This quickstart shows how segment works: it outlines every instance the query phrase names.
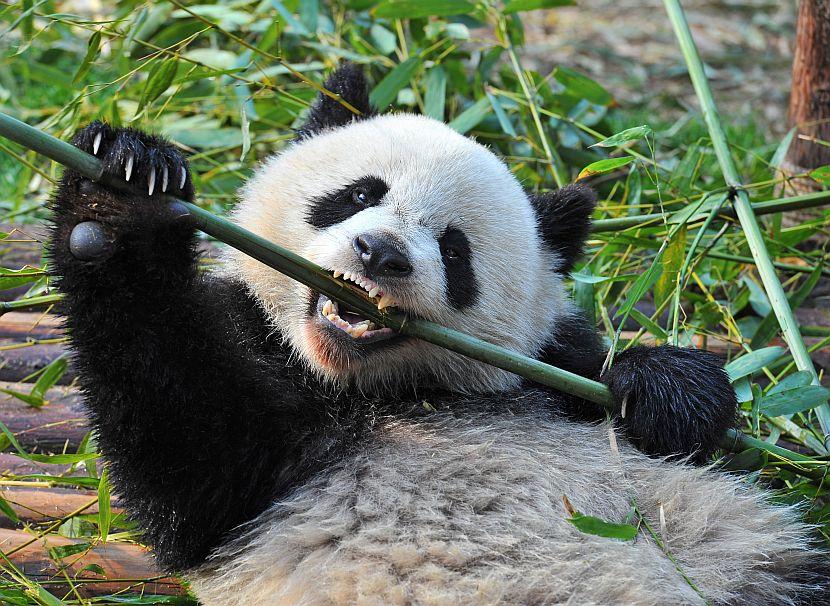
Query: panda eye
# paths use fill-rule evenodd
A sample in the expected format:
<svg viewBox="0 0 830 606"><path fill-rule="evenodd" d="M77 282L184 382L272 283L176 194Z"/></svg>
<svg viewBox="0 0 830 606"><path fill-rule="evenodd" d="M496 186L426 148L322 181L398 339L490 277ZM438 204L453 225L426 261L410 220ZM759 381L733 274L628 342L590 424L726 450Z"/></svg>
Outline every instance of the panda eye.
<svg viewBox="0 0 830 606"><path fill-rule="evenodd" d="M363 206L368 206L370 203L370 197L368 192L362 187L357 187L352 192L352 200L357 204Z"/></svg>
<svg viewBox="0 0 830 606"><path fill-rule="evenodd" d="M447 247L444 251L444 256L449 260L455 261L459 259L461 255L459 251L454 247Z"/></svg>

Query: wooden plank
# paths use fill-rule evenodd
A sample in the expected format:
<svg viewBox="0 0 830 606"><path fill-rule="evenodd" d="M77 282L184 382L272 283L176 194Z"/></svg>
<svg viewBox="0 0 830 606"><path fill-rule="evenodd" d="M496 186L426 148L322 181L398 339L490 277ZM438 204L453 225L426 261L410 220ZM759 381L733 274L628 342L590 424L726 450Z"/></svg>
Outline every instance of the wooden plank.
<svg viewBox="0 0 830 606"><path fill-rule="evenodd" d="M31 339L52 339L64 336L63 320L61 316L39 312L9 312L0 316L0 338L13 340L19 342L24 342Z"/></svg>
<svg viewBox="0 0 830 606"><path fill-rule="evenodd" d="M65 573L72 579L82 596L87 597L112 593L132 587L135 592L162 595L181 595L185 593L179 581L160 572L147 549L135 544L108 542L94 546L88 553L65 557L63 563ZM0 549L7 553L17 549L10 557L11 562L30 579L38 582L61 581L56 584L47 584L48 589L59 596L69 589L59 565L49 555L49 549L63 547L85 542L78 539L68 539L52 533L29 544L35 535L22 531L0 529ZM106 578L83 568L91 565L100 566L106 574Z"/></svg>
<svg viewBox="0 0 830 606"><path fill-rule="evenodd" d="M0 419L14 433L25 448L51 452L61 452L66 448L73 452L88 431L86 415L79 390L69 387L59 387L48 390L45 396L49 403L41 408L34 408L16 398L0 393ZM0 382L0 388L29 394L32 384Z"/></svg>
<svg viewBox="0 0 830 606"><path fill-rule="evenodd" d="M41 487L33 488L21 486L1 486L0 491L0 496L8 502L21 521L33 523L41 523L64 517L97 499L97 492L89 490L79 490L63 488L45 488ZM6 517L0 517L0 527L11 528L15 527L14 521ZM84 514L94 515L98 513L98 502L85 509ZM117 501L113 501L112 506L113 516L123 513L123 509L118 506Z"/></svg>
<svg viewBox="0 0 830 606"><path fill-rule="evenodd" d="M56 359L62 356L67 357L70 361L69 367L57 383L61 385L67 385L74 381L76 375L71 360L70 352L66 344L44 344L40 345L33 345L0 351L0 381L15 382L26 380L28 383L37 379L30 376L39 371ZM7 341L0 341L0 345L6 345Z"/></svg>

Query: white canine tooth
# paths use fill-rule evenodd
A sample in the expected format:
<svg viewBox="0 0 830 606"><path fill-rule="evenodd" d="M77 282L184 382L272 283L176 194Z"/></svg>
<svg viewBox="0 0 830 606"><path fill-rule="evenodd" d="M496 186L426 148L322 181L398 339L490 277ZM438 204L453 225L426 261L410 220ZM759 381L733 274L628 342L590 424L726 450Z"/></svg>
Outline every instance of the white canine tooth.
<svg viewBox="0 0 830 606"><path fill-rule="evenodd" d="M389 295L384 293L380 299L377 305L378 309L382 310L387 307L391 307L395 306L393 299Z"/></svg>
<svg viewBox="0 0 830 606"><path fill-rule="evenodd" d="M339 278L344 275L343 274L343 273L338 271L334 271L333 273L333 277L335 278Z"/></svg>
<svg viewBox="0 0 830 606"><path fill-rule="evenodd" d="M152 195L154 190L155 184L156 173L155 172L155 168L151 168L150 173L148 179L148 195Z"/></svg>
<svg viewBox="0 0 830 606"><path fill-rule="evenodd" d="M168 183L168 168L166 164L163 166L162 179L162 191L165 192L167 191Z"/></svg>
<svg viewBox="0 0 830 606"><path fill-rule="evenodd" d="M323 316L327 316L333 313L332 304L331 300L327 300L322 309Z"/></svg>
<svg viewBox="0 0 830 606"><path fill-rule="evenodd" d="M371 298L375 297L378 293L380 290L378 286L373 287L370 291L369 289L368 296Z"/></svg>
<svg viewBox="0 0 830 606"><path fill-rule="evenodd" d="M102 133L100 130L96 135L94 139L93 146L93 151L94 155L97 155L100 145L102 138Z"/></svg>
<svg viewBox="0 0 830 606"><path fill-rule="evenodd" d="M128 183L132 174L134 159L134 154L130 153L125 164L125 179Z"/></svg>
<svg viewBox="0 0 830 606"><path fill-rule="evenodd" d="M184 168L185 167L181 167L181 173L179 189L181 190L184 189L185 184L186 180L186 172Z"/></svg>
<svg viewBox="0 0 830 606"><path fill-rule="evenodd" d="M336 324L338 320L340 320L339 316L334 313L330 313L332 314L326 315L327 319Z"/></svg>

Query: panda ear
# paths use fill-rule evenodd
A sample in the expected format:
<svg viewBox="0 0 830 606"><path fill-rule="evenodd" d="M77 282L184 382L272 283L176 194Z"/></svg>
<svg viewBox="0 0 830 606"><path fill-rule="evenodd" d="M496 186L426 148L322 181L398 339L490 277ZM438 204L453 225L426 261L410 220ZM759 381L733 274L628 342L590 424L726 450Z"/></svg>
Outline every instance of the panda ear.
<svg viewBox="0 0 830 606"><path fill-rule="evenodd" d="M297 139L306 139L327 129L345 125L355 120L363 119L374 116L376 112L369 101L368 86L365 75L360 67L347 62L340 65L329 77L323 85L325 89L338 95L362 114L356 114L337 100L327 95L320 93L312 106L304 124L298 129Z"/></svg>
<svg viewBox="0 0 830 606"><path fill-rule="evenodd" d="M536 215L541 236L548 248L559 256L561 260L559 270L566 274L570 272L581 255L584 243L590 231L592 213L596 204L596 195L592 189L582 185L572 184L555 191L529 196Z"/></svg>

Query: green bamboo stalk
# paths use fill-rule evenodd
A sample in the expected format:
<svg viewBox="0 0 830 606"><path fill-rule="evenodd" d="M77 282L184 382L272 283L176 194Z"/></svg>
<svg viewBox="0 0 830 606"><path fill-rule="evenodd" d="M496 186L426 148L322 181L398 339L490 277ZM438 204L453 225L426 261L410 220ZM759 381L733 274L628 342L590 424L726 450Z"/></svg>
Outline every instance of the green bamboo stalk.
<svg viewBox="0 0 830 606"><path fill-rule="evenodd" d="M168 196L170 202L189 214L197 228L275 269L303 283L352 308L374 322L452 350L474 359L490 364L540 383L600 404L608 408L613 404L607 386L454 330L426 321L409 319L400 313L378 310L362 291L343 281L338 280L315 264L295 254L197 206ZM79 149L0 112L0 134L71 168L90 178L102 180L101 161ZM724 446L738 444L745 448L758 448L792 462L802 462L802 455L760 441L748 442L742 432L730 430L724 438ZM3 304L18 307L41 305L58 301L61 295L49 295ZM107 178L107 184L131 192L130 186L120 179Z"/></svg>
<svg viewBox="0 0 830 606"><path fill-rule="evenodd" d="M57 304L62 298L62 294L57 294L44 295L6 302L0 302L0 316L7 312L14 311L23 311L40 307Z"/></svg>
<svg viewBox="0 0 830 606"><path fill-rule="evenodd" d="M789 347L797 368L811 373L815 384L819 383L818 376L806 348L781 283L778 279L747 193L743 186L736 166L730 152L726 136L721 123L713 96L704 72L704 67L679 0L663 0L676 35L689 72L718 161L726 183L732 190L733 205L745 235L765 290L782 330L783 336ZM826 402L815 409L818 420L826 440L830 433L830 405Z"/></svg>
<svg viewBox="0 0 830 606"><path fill-rule="evenodd" d="M740 263L754 265L756 261L752 258L709 250L707 256L714 258ZM814 266L803 266L787 263L773 262L774 267L785 271L789 271L797 273L811 273L817 268ZM830 269L826 268L821 270L823 275L830 276Z"/></svg>
<svg viewBox="0 0 830 606"><path fill-rule="evenodd" d="M830 203L830 191L822 191L809 194L775 199L751 204L755 216L818 207ZM636 227L647 227L651 224L657 225L668 219L674 213L651 213L647 214L595 220L592 225L592 233L603 233L621 231ZM718 214L715 220L737 219L737 214L735 208L724 208ZM706 212L701 212L694 215L687 220L687 224L692 224L706 219Z"/></svg>

